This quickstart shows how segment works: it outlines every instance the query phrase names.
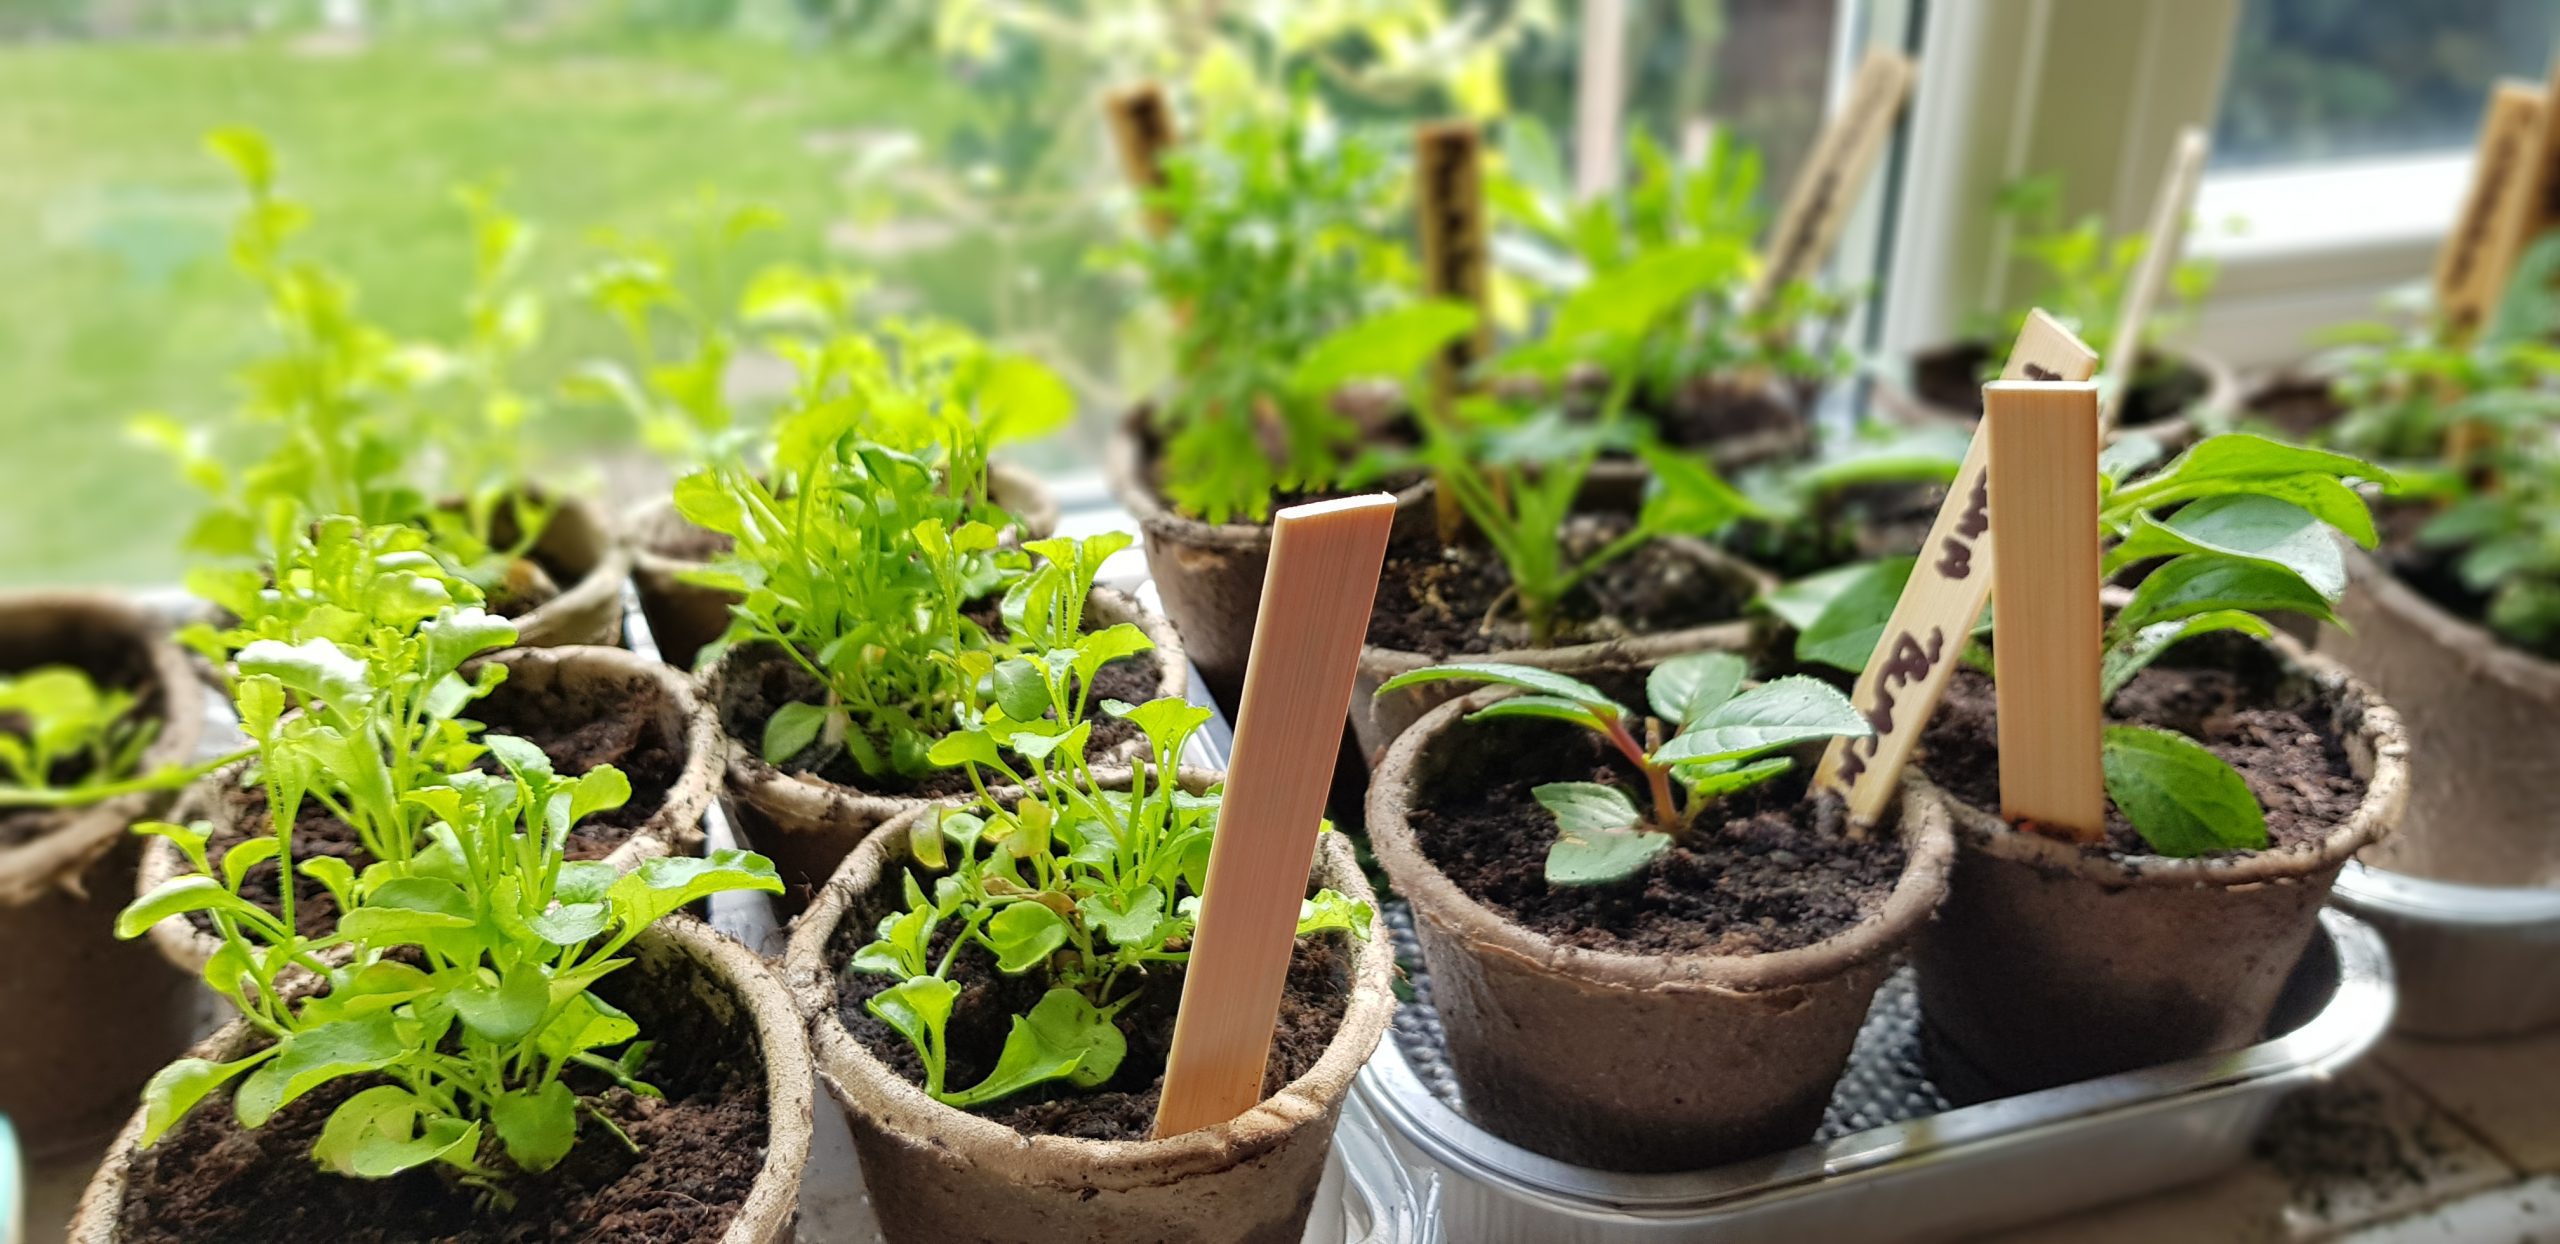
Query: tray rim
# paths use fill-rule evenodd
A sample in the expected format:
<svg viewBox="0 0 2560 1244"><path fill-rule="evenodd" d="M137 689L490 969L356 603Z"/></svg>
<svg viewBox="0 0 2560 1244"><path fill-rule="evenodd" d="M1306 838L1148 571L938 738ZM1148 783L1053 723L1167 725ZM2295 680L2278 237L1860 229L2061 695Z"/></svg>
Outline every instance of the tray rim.
<svg viewBox="0 0 2560 1244"><path fill-rule="evenodd" d="M2294 1031L2229 1054L2211 1055L1959 1108L1696 1173L1634 1174L1579 1168L1502 1141L1456 1112L1425 1089L1391 1036L1363 1069L1354 1089L1397 1138L1461 1177L1484 1183L1554 1214L1591 1219L1705 1220L1757 1206L1819 1194L1914 1168L1955 1161L2097 1124L2189 1109L2238 1095L2275 1092L2331 1077L2375 1045L2389 1029L2395 1000L2391 963L2379 934L2361 920L2332 908L2320 911L2321 933L2337 958L2338 984L2320 1010Z"/></svg>
<svg viewBox="0 0 2560 1244"><path fill-rule="evenodd" d="M2560 940L2560 889L2532 886L2490 886L2437 880L2368 865L2360 860L2349 860L2333 888L2333 900L2358 913L2446 926L2463 932Z"/></svg>

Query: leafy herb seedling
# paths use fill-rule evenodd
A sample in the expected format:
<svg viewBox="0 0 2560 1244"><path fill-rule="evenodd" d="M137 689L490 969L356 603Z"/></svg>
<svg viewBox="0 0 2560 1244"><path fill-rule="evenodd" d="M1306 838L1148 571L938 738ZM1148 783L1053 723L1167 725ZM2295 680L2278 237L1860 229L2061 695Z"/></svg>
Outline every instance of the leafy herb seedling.
<svg viewBox="0 0 2560 1244"><path fill-rule="evenodd" d="M898 978L866 1001L866 1009L911 1042L925 1069L926 1090L946 1105L974 1108L1053 1080L1089 1089L1110 1080L1125 1055L1127 1039L1115 1021L1137 997L1146 974L1185 964L1217 820L1219 791L1192 792L1177 778L1180 753L1209 711L1169 697L1137 706L1108 701L1106 710L1137 725L1150 743L1152 761L1133 768L1126 790L1106 788L1083 759L1084 722L1059 733L995 720L935 744L936 761L966 766L981 792L977 803L915 820L908 844L918 869L902 876L904 907L880 919L873 941L855 953L848 970ZM963 986L953 975L960 956L976 947L1007 975L1038 973L1048 986L1026 1014L1016 1016L995 1065L976 1085L950 1085L945 1033ZM1366 906L1327 889L1301 907L1300 936L1336 929L1364 937L1371 915ZM1023 789L1009 805L987 795L988 771Z"/></svg>
<svg viewBox="0 0 2560 1244"><path fill-rule="evenodd" d="M84 670L69 665L48 665L14 673L0 673L0 809L83 807L122 795L175 789L240 756L236 754L205 764L168 766L141 773L142 756L158 733L158 722L137 713L137 698L132 692L99 686Z"/></svg>
<svg viewBox="0 0 2560 1244"><path fill-rule="evenodd" d="M147 1084L141 1144L149 1147L208 1096L237 1080L231 1106L243 1127L259 1128L298 1098L346 1076L379 1077L334 1108L313 1146L313 1159L333 1174L376 1179L439 1162L504 1198L505 1169L481 1159L484 1132L516 1171L539 1172L559 1164L578 1138L581 1111L629 1145L631 1139L563 1078L579 1066L645 1097L657 1092L639 1078L649 1050L632 1018L590 991L596 982L631 962L624 949L657 919L713 892L782 889L764 858L737 851L651 860L627 875L602 862L567 862L562 849L577 821L627 800L629 781L610 765L573 778L556 775L539 747L507 735L488 738L505 776L463 770L408 792L403 801L426 819L425 849L354 872L338 857L291 858L290 830L301 792L318 776L282 750L266 756L278 832L232 846L218 867L208 858L206 825L145 824L137 829L175 841L197 870L136 899L117 919L118 936L133 938L162 920L204 911L223 941L203 976L266 1040L257 1050L227 1062L181 1058ZM317 938L298 934L291 906L272 914L239 893L249 867L268 858L325 884L341 910L335 930ZM273 738L283 701L251 685L241 704L254 737ZM309 994L284 987L289 968L320 975L328 988Z"/></svg>
<svg viewBox="0 0 2560 1244"><path fill-rule="evenodd" d="M1412 671L1383 683L1379 695L1428 682L1465 681L1517 688L1526 693L1502 698L1469 715L1468 720L1539 718L1569 722L1596 733L1642 774L1648 790L1649 813L1615 785L1592 782L1547 783L1531 793L1556 819L1559 833L1544 863L1547 883L1558 886L1604 884L1636 876L1665 851L1691 840L1701 815L1718 800L1778 777L1794 766L1792 757L1769 755L1813 740L1870 735L1867 720L1834 687L1807 676L1784 677L1744 690L1748 664L1734 654L1706 651L1661 663L1646 679L1649 717L1626 708L1586 683L1545 669L1497 662L1448 664Z"/></svg>
<svg viewBox="0 0 2560 1244"><path fill-rule="evenodd" d="M2149 248L2148 234L2137 232L2109 239L2103 215L2093 212L2065 225L2062 215L2062 184L2057 176L2023 178L2002 189L1996 210L2012 224L2014 250L2040 273L2038 286L2014 313L1980 322L1972 336L1987 343L2016 341L2030 308L2044 308L2083 341L2114 342L2125 291ZM2209 294L2218 272L2212 261L2188 256L2169 271L2169 293L2181 306L2194 307ZM2142 323L2139 350L2146 355L2180 326L2178 318L2155 311ZM1986 378L1995 377L2003 361L1995 354L1986 364Z"/></svg>

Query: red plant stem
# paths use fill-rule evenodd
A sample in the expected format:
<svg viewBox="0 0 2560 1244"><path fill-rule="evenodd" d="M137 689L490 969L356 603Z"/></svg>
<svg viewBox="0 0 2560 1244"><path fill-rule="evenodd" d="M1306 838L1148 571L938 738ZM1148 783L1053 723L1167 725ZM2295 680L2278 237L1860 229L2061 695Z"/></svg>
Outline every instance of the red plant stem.
<svg viewBox="0 0 2560 1244"><path fill-rule="evenodd" d="M1668 768L1652 764L1646 749L1625 726L1623 719L1612 716L1608 721L1608 737L1610 742L1647 776L1654 805L1654 822L1657 829L1678 837L1686 828L1674 808Z"/></svg>

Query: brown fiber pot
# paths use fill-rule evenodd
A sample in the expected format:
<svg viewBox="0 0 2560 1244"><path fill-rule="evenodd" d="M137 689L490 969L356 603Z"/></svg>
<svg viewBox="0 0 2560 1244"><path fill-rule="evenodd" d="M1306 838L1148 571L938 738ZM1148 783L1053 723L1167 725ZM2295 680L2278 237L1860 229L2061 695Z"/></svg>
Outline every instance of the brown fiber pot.
<svg viewBox="0 0 2560 1244"><path fill-rule="evenodd" d="M1132 413L1108 443L1106 465L1115 495L1140 525L1148 567L1169 615L1209 688L1232 711L1240 694L1269 558L1272 530L1268 522L1213 525L1180 515L1150 481L1150 443L1141 411ZM1416 484L1397 491L1396 534L1422 530L1432 521L1427 502L1428 484Z"/></svg>
<svg viewBox="0 0 2560 1244"><path fill-rule="evenodd" d="M1533 666L1587 679L1594 672L1648 667L1674 655L1710 649L1749 652L1766 636L1766 624L1746 616L1677 630L1544 649L1532 648L1443 657L1364 644L1360 653L1349 717L1362 754L1374 762L1385 748L1431 710L1466 693L1464 683L1431 683L1405 688L1382 698L1375 694L1384 683L1407 672L1450 662L1498 662ZM1728 581L1743 599L1755 599L1777 584L1769 574L1700 541L1684 537L1661 537L1663 542L1687 555L1708 574Z"/></svg>
<svg viewBox="0 0 2560 1244"><path fill-rule="evenodd" d="M707 568L708 563L685 552L705 533L678 514L672 499L663 497L632 508L624 518L623 536L632 553L633 577L643 615L664 661L681 669L692 669L699 651L726 631L735 594L684 581L683 574ZM1034 474L1001 462L989 467L989 491L994 502L1014 517L1027 539L1043 539L1055 531L1059 506Z"/></svg>
<svg viewBox="0 0 2560 1244"><path fill-rule="evenodd" d="M1353 959L1349 1002L1341 1025L1313 1069L1233 1121L1166 1139L1122 1143L1027 1134L938 1103L874 1056L842 1026L829 944L841 924L907 860L905 817L874 832L843 864L793 930L783 970L810 1028L819 1074L847 1115L869 1195L889 1244L1294 1244L1302 1240L1344 1098L1393 1016L1392 952L1383 923L1375 920ZM1328 833L1316 854L1311 880L1359 901L1375 901L1345 839ZM1186 769L1182 783L1196 794L1223 775ZM1103 780L1125 786L1126 771Z"/></svg>
<svg viewBox="0 0 2560 1244"><path fill-rule="evenodd" d="M1880 910L1855 927L1811 946L1766 954L1649 956L1573 947L1524 928L1471 897L1425 856L1407 819L1411 810L1435 801L1447 766L1468 738L1464 716L1511 693L1487 689L1435 708L1391 745L1370 786L1366 821L1371 844L1395 891L1409 901L1448 1041L1449 1060L1470 1118L1512 1143L1581 1167L1643 1172L1696 1170L1804 1143L1813 1136L1877 988L1947 891L1952 842L1947 817L1935 794L1907 783L1894 813L1907 853L1906 869Z"/></svg>
<svg viewBox="0 0 2560 1244"><path fill-rule="evenodd" d="M1996 815L1949 796L1959 846L1953 891L1916 953L1922 1009L1941 1088L1964 1100L2039 1089L2246 1046L2261 1039L2280 991L2315 932L2317 914L2345 860L2393 829L2409 799L2408 746L2394 710L2337 666L2278 640L2272 645L2314 705L2327 711L2368 794L2355 812L2317 845L2194 859L2119 855L2013 829Z"/></svg>
<svg viewBox="0 0 2560 1244"><path fill-rule="evenodd" d="M793 894L819 887L872 830L884 822L918 808L967 802L972 794L939 799L873 793L804 773L786 772L760 757L760 738L740 738L728 731L734 705L729 683L735 657L718 662L700 675L700 696L722 727L725 765L719 801L731 825L758 851L770 858ZM1089 596L1086 619L1096 629L1127 621L1138 626L1153 641L1162 676L1154 698L1183 698L1189 688L1184 643L1167 620L1115 589L1096 587ZM1144 749L1144 739L1132 738L1106 759L1127 761Z"/></svg>
<svg viewBox="0 0 2560 1244"><path fill-rule="evenodd" d="M2349 548L2350 587L2335 611L2352 631L2323 626L2317 642L2320 654L2335 659L2376 690L2398 712L2420 762L2412 768L2410 811L2398 834L2363 855L2368 864L2438 880L2484 885L2560 887L2560 836L2551 826L2550 782L2560 774L2560 665L2528 655L2425 598L2360 550Z"/></svg>
<svg viewBox="0 0 2560 1244"><path fill-rule="evenodd" d="M723 754L715 720L695 697L691 681L672 669L621 648L575 645L550 648L514 648L474 660L465 671L492 660L508 667L508 679L492 698L531 696L560 703L573 713L589 706L598 716L635 696L653 696L658 723L670 736L683 739L687 758L663 805L605 859L624 872L653 857L698 853L704 838L700 823L714 796ZM252 761L243 761L206 776L188 790L172 816L181 822L210 821L225 829L235 810L225 792L245 779ZM150 928L149 937L167 961L191 973L200 972L221 942L183 917L174 917ZM183 853L166 839L153 838L143 849L136 893L146 893L191 870ZM467 710L465 716L485 720L481 713Z"/></svg>
<svg viewBox="0 0 2560 1244"><path fill-rule="evenodd" d="M2172 453L2195 441L2205 425L2226 418L2238 409L2243 395L2236 372L2220 356L2188 346L2161 346L2155 351L2184 369L2204 377L2206 391L2179 412L2138 425L2120 426L2118 433L2137 433L2150 437ZM1964 353L1978 360L1990 357L1983 343L1969 342L1922 351L1906 362L1901 374L1877 374L1874 397L1880 410L1903 422L1945 424L1969 431L1980 419L1979 405L1957 408L1921 397L1914 373L1934 360Z"/></svg>
<svg viewBox="0 0 2560 1244"><path fill-rule="evenodd" d="M616 645L622 641L622 588L631 571L631 557L596 504L581 498L558 499L550 520L530 552L536 560L565 572L559 595L514 620L520 646L549 647L581 644Z"/></svg>
<svg viewBox="0 0 2560 1244"><path fill-rule="evenodd" d="M791 1239L810 1142L813 1102L811 1061L805 1033L788 993L760 957L699 921L680 915L664 918L631 943L633 963L620 971L649 974L683 969L692 975L692 992L701 1005L730 1020L737 1055L762 1061L768 1121L763 1166L721 1239L721 1244L786 1244ZM137 1108L85 1191L67 1236L68 1244L116 1244L127 1185L127 1173L145 1117ZM246 1052L252 1033L245 1022L233 1021L190 1052L197 1057L224 1061ZM614 1143L599 1128L584 1133L581 1144ZM206 1103L198 1109L228 1109L226 1100Z"/></svg>
<svg viewBox="0 0 2560 1244"><path fill-rule="evenodd" d="M116 913L131 899L126 884L142 843L127 830L170 801L166 793L129 795L46 814L32 838L0 848L0 938L8 964L0 976L0 1112L13 1122L31 1156L43 1157L110 1135L149 1076L190 1042L196 1027L196 995L191 979L159 962L147 949L118 941L111 933ZM126 602L104 595L50 593L0 597L0 668L14 672L57 662L82 666L95 677L119 670L138 657L148 669L137 707L161 723L142 759L142 772L192 762L204 719L203 694L185 657L165 639L165 629Z"/></svg>

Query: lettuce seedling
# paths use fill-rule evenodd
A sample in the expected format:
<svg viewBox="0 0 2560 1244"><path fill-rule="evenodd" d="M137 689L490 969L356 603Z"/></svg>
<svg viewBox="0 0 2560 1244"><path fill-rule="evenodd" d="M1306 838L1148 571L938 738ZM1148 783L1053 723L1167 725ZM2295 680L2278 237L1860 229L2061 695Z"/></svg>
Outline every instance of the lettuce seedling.
<svg viewBox="0 0 2560 1244"><path fill-rule="evenodd" d="M164 766L142 773L142 757L158 733L159 722L136 713L138 697L130 691L99 686L86 671L70 665L49 665L0 675L0 809L84 807L124 795L175 789L246 754L237 753L208 762Z"/></svg>
<svg viewBox="0 0 2560 1244"><path fill-rule="evenodd" d="M1463 681L1521 689L1467 716L1470 721L1534 717L1568 722L1596 733L1642 774L1648 790L1649 812L1615 785L1581 781L1542 784L1531 795L1557 819L1558 835L1545 860L1545 880L1552 886L1602 885L1634 877L1670 848L1692 841L1700 815L1721 799L1775 778L1793 768L1793 758L1771 754L1819 739L1864 737L1872 732L1863 715L1835 688L1807 676L1783 677L1745 690L1748 662L1733 653L1701 652L1667 660L1646 677L1648 718L1576 679L1540 668L1496 662L1454 663L1407 672L1381 685L1379 695L1428 682Z"/></svg>
<svg viewBox="0 0 2560 1244"><path fill-rule="evenodd" d="M1186 963L1221 803L1217 789L1194 795L1176 777L1185 741L1208 719L1209 711L1169 697L1137 706L1107 701L1104 709L1137 725L1149 742L1152 760L1134 767L1126 790L1106 789L1083 759L1084 721L1058 733L997 722L946 737L933 748L937 761L966 766L981 792L976 804L916 819L908 843L918 868L900 875L904 906L882 918L847 970L898 979L865 1001L867 1011L910 1041L924 1067L927 1091L943 1103L966 1110L1054 1080L1089 1089L1110 1080L1127 1051L1117 1018L1139 995L1148 972ZM944 1032L963 987L953 974L959 955L980 947L1006 975L1039 973L1048 986L1027 1013L1016 1016L994 1067L976 1085L950 1085ZM1337 929L1365 937L1370 907L1325 889L1301 906L1299 936ZM1022 787L1023 795L1008 806L986 795L988 771ZM952 935L939 954L933 949L945 929Z"/></svg>
<svg viewBox="0 0 2560 1244"><path fill-rule="evenodd" d="M572 778L555 774L538 746L506 735L486 740L505 775L456 770L403 796L426 821L425 848L354 872L337 857L292 860L289 829L300 796L338 756L280 732L284 701L268 683L246 683L241 707L253 737L261 737L279 832L233 846L217 869L207 855L207 827L154 823L137 828L174 841L197 870L139 897L117 917L117 935L132 939L160 921L204 911L222 939L202 975L266 1041L234 1060L178 1059L146 1085L141 1145L150 1147L208 1096L236 1081L231 1104L241 1126L259 1128L299 1097L350 1075L381 1079L340 1102L323 1125L311 1152L325 1171L373 1179L439 1163L504 1198L505 1169L480 1160L483 1134L494 1135L509 1167L533 1173L558 1165L577 1141L582 1111L630 1146L632 1140L563 1079L579 1066L645 1097L658 1092L640 1078L649 1047L632 1018L590 991L601 978L627 965L629 942L661 917L714 892L782 889L768 861L738 850L651 860L627 875L602 862L567 862L563 845L578 821L626 801L629 781L609 764ZM290 910L273 915L239 893L250 865L271 858L326 885L341 911L335 929L320 938L299 935ZM328 988L308 993L283 986L289 968L319 975Z"/></svg>
<svg viewBox="0 0 2560 1244"><path fill-rule="evenodd" d="M2126 287L2148 251L2148 234L2133 233L2109 239L2103 214L2091 212L2065 225L2062 214L2062 184L2057 176L2045 175L2020 179L2003 188L1994 209L2012 229L2012 252L2027 262L2038 277L2032 296L2020 301L2011 314L1979 317L1971 335L1984 343L2016 341L2032 308L2042 308L2085 342L2113 343ZM2170 307L2195 307L2210 293L2219 271L2211 260L2192 256L2182 259L2169 269L2168 305L2155 310L2143 323L2138 350L2147 353L2182 325ZM1985 379L1995 378L2004 361L1995 354L1986 361Z"/></svg>

